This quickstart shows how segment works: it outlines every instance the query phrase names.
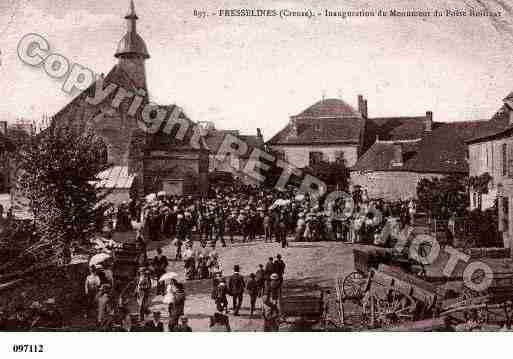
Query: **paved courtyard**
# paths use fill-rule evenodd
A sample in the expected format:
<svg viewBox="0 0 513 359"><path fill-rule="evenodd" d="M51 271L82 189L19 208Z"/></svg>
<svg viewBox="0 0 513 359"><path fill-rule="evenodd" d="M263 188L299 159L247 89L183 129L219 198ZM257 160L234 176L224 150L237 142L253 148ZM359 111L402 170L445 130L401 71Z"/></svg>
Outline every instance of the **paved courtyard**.
<svg viewBox="0 0 513 359"><path fill-rule="evenodd" d="M315 284L332 289L337 276L344 276L353 271L353 262L352 249L357 246L336 242L304 242L290 243L290 247L284 249L277 243L265 243L258 241L250 243L236 243L225 248L217 247L216 250L219 254L221 267L224 275L231 275L234 264L240 264L242 274L246 276L257 270L259 264L265 264L270 256L281 254L286 263L285 284L289 283L310 285ZM185 308L185 314L189 319L190 325L194 331L208 330L209 316L215 312L215 304L210 297L211 289L211 280L206 280L185 281L187 297ZM254 319L249 317L249 297L245 296L241 311L239 316L230 315L230 323L233 331L262 331L263 323L259 310ZM159 310L167 321L167 305L162 302L162 296L154 296L150 310ZM182 261L171 261L167 271L177 271L180 280L184 280L184 270ZM164 254L169 258L174 258L175 248L172 244L166 243L162 246ZM196 241L194 249L203 250ZM155 250L150 250L149 257L155 256ZM257 302L257 307L261 308L261 302Z"/></svg>

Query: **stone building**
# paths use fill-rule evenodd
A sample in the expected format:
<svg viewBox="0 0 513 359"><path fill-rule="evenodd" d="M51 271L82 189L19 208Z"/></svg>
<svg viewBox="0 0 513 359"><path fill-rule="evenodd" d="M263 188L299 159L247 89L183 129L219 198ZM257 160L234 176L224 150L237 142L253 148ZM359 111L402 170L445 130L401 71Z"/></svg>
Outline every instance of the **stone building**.
<svg viewBox="0 0 513 359"><path fill-rule="evenodd" d="M265 145L262 133L259 127L256 130L256 135L242 135L239 130L230 130L216 129L212 122L200 122L199 125L202 137L209 150L209 173L230 173L233 177L241 180L247 184L258 184L256 180L248 176L243 172L246 164L249 159L252 149L257 148L263 150ZM247 145L247 150L244 154L240 155L234 152L227 156L226 154L220 152L220 148L225 141L233 141L226 136L233 136Z"/></svg>
<svg viewBox="0 0 513 359"><path fill-rule="evenodd" d="M117 171L135 177L133 183L140 195L161 190L174 194L206 194L208 190L208 151L200 140L197 146L190 144L194 137L195 125L184 113L179 112L178 123L169 131L168 120L176 105L154 107L150 114L153 121L162 110L168 116L155 131L148 131L140 110L151 103L146 78L145 63L150 57L146 44L137 31L137 14L132 0L129 13L125 17L127 24L126 33L119 42L114 55L119 61L106 76L102 76L91 86L79 95L52 118L58 124L73 125L83 129L92 128L96 134L102 138L105 144L108 163L118 167ZM92 104L86 99L93 98L101 85L108 90L110 85L116 89L109 93L103 101ZM142 100L136 112L132 113L131 108L137 96ZM180 136L176 136L177 131L186 131ZM137 95L122 96L126 92Z"/></svg>
<svg viewBox="0 0 513 359"><path fill-rule="evenodd" d="M360 95L358 112L341 99L324 99L309 107L299 114L291 116L288 124L266 143L274 151L280 154L283 159L298 168L303 168L322 160L332 162L339 158L344 158L347 166L351 166L355 164L363 149L366 112L366 102Z"/></svg>
<svg viewBox="0 0 513 359"><path fill-rule="evenodd" d="M391 122L396 122L396 126L390 135L385 131L377 131L375 142L364 154L351 169L351 183L367 189L369 196L375 198L383 198L389 200L408 199L417 197L416 189L418 182L424 178L432 178L450 175L466 175L470 172L467 160L467 150L465 141L479 133L483 127L487 125L487 121L466 121L450 123L433 122L432 115L429 111L425 118L411 118L400 121L383 121L386 127L392 128Z"/></svg>

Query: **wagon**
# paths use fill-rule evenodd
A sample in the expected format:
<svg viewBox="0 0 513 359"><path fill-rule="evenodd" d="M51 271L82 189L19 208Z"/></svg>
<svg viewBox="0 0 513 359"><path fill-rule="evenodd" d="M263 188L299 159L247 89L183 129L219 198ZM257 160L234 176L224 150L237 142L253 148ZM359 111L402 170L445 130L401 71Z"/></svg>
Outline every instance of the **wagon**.
<svg viewBox="0 0 513 359"><path fill-rule="evenodd" d="M353 252L355 270L344 278L341 284L343 296L347 299L351 299L359 301L362 299L364 294L367 289L369 273L373 270L377 269L380 264L386 264L396 266L405 272L410 273L417 273L422 275L425 273L424 266L419 262L391 249L378 249L371 251L365 251L354 249Z"/></svg>
<svg viewBox="0 0 513 359"><path fill-rule="evenodd" d="M490 284L487 288L480 291L476 291L464 285L461 295L455 302L445 306L440 314L443 317L448 317L456 321L462 322L466 320L466 317L473 312L481 323L496 324L504 322L508 325L511 325L513 314L513 271L506 269L492 271L492 279ZM477 274L470 279L477 284L483 279L484 275L476 271Z"/></svg>
<svg viewBox="0 0 513 359"><path fill-rule="evenodd" d="M280 300L280 313L282 318L282 322L289 324L302 323L308 327L320 322L325 317L325 298L323 290L318 285L302 285L304 286L292 287L288 287L284 288L283 294Z"/></svg>
<svg viewBox="0 0 513 359"><path fill-rule="evenodd" d="M377 268L371 268L360 286L361 296L359 300L361 312L358 316L359 323L354 324L370 328L388 328L430 318L436 314L440 299L436 286L413 274L409 273L398 267L380 263Z"/></svg>

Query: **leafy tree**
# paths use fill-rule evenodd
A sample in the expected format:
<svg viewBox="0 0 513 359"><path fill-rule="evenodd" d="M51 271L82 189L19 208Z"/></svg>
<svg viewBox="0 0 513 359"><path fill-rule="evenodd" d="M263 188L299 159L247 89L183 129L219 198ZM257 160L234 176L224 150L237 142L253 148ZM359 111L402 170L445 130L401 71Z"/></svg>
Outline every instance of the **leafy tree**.
<svg viewBox="0 0 513 359"><path fill-rule="evenodd" d="M347 191L349 186L349 171L345 164L344 158L340 157L336 161L332 162L328 162L323 160L313 164L304 170L305 172L310 174L324 182L328 187L329 190L335 190L335 189Z"/></svg>
<svg viewBox="0 0 513 359"><path fill-rule="evenodd" d="M23 148L20 154L19 175L19 188L21 192L28 200L30 204L30 209L33 213L36 227L41 236L41 240L34 248L47 251L65 260L69 258L73 247L84 243L89 236L94 233L98 211L105 210L98 204L105 195L95 184L97 174L108 167L105 161L105 147L102 141L90 130L82 131L73 127L52 125L33 139Z"/></svg>
<svg viewBox="0 0 513 359"><path fill-rule="evenodd" d="M434 218L441 219L448 219L453 212L458 216L464 215L469 203L469 198L465 179L461 176L451 175L446 177L429 179L425 178L420 180L417 186L417 196L419 200L420 209L430 213Z"/></svg>

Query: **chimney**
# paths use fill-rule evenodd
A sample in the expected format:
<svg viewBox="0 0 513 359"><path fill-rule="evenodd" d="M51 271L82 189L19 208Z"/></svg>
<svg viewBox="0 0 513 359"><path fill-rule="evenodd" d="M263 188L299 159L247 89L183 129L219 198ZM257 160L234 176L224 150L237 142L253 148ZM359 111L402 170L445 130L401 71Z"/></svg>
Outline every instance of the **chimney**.
<svg viewBox="0 0 513 359"><path fill-rule="evenodd" d="M433 122L433 115L432 111L428 111L426 112L425 121L425 127L424 131L427 132L432 132Z"/></svg>
<svg viewBox="0 0 513 359"><path fill-rule="evenodd" d="M509 125L512 126L513 124L513 109L510 109L509 112Z"/></svg>
<svg viewBox="0 0 513 359"><path fill-rule="evenodd" d="M403 165L403 155L402 148L401 144L397 143L396 142L393 146L393 155L392 166L395 167L399 167Z"/></svg>
<svg viewBox="0 0 513 359"><path fill-rule="evenodd" d="M297 120L293 117L290 118L291 131L290 136L293 137L297 137L298 135L298 129Z"/></svg>
<svg viewBox="0 0 513 359"><path fill-rule="evenodd" d="M358 95L358 112L363 116L361 117L367 118L367 101L368 100L364 99L363 95Z"/></svg>
<svg viewBox="0 0 513 359"><path fill-rule="evenodd" d="M364 103L364 99L362 95L358 95L357 97L358 107L358 112L362 114L363 117L363 109Z"/></svg>
<svg viewBox="0 0 513 359"><path fill-rule="evenodd" d="M6 135L7 133L7 121L0 121L0 132L2 135Z"/></svg>
<svg viewBox="0 0 513 359"><path fill-rule="evenodd" d="M263 136L260 128L257 128L257 137L263 141Z"/></svg>

